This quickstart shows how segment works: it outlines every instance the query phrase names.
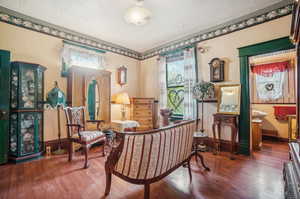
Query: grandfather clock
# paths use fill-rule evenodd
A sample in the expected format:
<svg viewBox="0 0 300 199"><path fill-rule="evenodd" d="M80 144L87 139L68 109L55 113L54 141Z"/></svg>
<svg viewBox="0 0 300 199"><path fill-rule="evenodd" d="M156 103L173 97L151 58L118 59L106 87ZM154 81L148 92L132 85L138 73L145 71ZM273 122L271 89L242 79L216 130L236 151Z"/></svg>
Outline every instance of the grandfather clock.
<svg viewBox="0 0 300 199"><path fill-rule="evenodd" d="M43 108L44 86L44 71L47 69L41 65L21 62L11 62L10 80L10 113L9 118L10 122L9 127L9 158L16 162L20 162L38 157L42 154L43 148Z"/></svg>

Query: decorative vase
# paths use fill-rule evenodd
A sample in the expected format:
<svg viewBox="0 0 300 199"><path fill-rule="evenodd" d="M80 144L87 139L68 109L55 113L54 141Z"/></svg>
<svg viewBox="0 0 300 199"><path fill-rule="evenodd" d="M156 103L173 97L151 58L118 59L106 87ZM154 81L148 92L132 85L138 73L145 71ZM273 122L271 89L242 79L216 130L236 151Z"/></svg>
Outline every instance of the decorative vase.
<svg viewBox="0 0 300 199"><path fill-rule="evenodd" d="M162 125L165 126L169 125L169 118L172 114L172 110L170 109L162 109L161 108L160 113L162 117Z"/></svg>

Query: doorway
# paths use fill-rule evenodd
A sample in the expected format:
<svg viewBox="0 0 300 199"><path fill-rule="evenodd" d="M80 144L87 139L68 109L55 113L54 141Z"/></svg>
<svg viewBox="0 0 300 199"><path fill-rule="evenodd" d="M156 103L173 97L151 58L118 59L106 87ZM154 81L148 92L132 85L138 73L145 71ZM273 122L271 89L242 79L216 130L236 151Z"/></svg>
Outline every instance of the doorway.
<svg viewBox="0 0 300 199"><path fill-rule="evenodd" d="M288 49L249 57L249 88L250 94L251 140L252 150L258 151L278 142L288 142L289 140L296 139L297 135L295 134L296 112L296 89L295 66L296 53L295 49Z"/></svg>
<svg viewBox="0 0 300 199"><path fill-rule="evenodd" d="M240 71L241 93L241 111L239 123L240 128L239 131L239 140L240 146L239 151L241 154L250 155L252 147L252 143L251 123L252 118L251 117L251 103L250 96L251 98L250 85L250 70L249 63L250 57L256 56L264 54L277 52L280 51L294 49L295 47L290 41L288 37L283 37L285 38L281 38L248 46L237 49L239 50L240 64Z"/></svg>

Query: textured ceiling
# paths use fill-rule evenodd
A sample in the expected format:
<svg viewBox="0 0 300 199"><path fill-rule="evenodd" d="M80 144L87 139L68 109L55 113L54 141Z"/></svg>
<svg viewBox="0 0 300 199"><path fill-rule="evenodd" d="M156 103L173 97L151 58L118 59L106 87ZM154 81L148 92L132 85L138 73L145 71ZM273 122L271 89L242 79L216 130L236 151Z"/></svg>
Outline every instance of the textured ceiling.
<svg viewBox="0 0 300 199"><path fill-rule="evenodd" d="M123 46L130 49L141 52L151 49L160 45L200 31L240 17L254 12L258 10L282 1L280 0L179 0L145 0L145 6L152 11L153 17L149 24L137 27L126 23L123 18L124 11L133 4L133 0L35 0L0 0L0 6L2 6L29 16L88 35L95 37L99 39Z"/></svg>

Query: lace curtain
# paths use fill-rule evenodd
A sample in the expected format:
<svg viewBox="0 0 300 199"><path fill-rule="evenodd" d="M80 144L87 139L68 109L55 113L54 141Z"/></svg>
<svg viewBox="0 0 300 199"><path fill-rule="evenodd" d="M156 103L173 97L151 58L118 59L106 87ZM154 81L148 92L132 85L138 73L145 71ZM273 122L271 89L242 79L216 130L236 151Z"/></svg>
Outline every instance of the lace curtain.
<svg viewBox="0 0 300 199"><path fill-rule="evenodd" d="M193 86L196 82L196 72L195 67L196 69L195 54L195 48L189 48L184 50L184 120L186 120L195 119L197 110L196 107L196 101L193 97L192 90Z"/></svg>
<svg viewBox="0 0 300 199"><path fill-rule="evenodd" d="M159 76L159 85L160 97L159 101L160 105L160 109L168 108L167 107L167 93L166 76L166 58L165 56L161 56L158 58Z"/></svg>
<svg viewBox="0 0 300 199"><path fill-rule="evenodd" d="M252 71L255 75L256 83L256 87L258 98L263 101L274 100L280 99L283 95L283 86L285 79L284 80L286 70L287 70L290 64L290 63L286 61L287 62L279 62L267 64L255 65L251 67Z"/></svg>
<svg viewBox="0 0 300 199"><path fill-rule="evenodd" d="M69 67L74 66L86 67L88 68L103 69L105 64L104 59L104 57L102 53L76 46L68 44L65 43L61 52L61 57L63 66L62 67L62 73L66 73Z"/></svg>

